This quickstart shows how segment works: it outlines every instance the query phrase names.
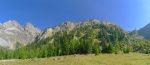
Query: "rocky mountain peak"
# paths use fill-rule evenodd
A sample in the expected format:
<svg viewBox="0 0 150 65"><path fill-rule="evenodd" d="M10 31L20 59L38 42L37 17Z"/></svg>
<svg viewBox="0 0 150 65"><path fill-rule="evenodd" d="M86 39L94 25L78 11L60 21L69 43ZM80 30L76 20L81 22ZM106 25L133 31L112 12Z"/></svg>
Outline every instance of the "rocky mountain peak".
<svg viewBox="0 0 150 65"><path fill-rule="evenodd" d="M39 39L44 39L50 36L52 36L55 31L51 28L46 28L46 29L39 37Z"/></svg>
<svg viewBox="0 0 150 65"><path fill-rule="evenodd" d="M4 27L6 28L13 27L17 27L17 28L21 27L20 24L16 23L18 22L14 20L10 20L4 23L3 24Z"/></svg>
<svg viewBox="0 0 150 65"><path fill-rule="evenodd" d="M13 20L10 20L2 24L0 24L0 46L5 47L10 49L14 49L17 42L20 43L22 44L20 45L26 45L31 42L35 40L35 36L36 38L41 32L38 28L34 27L31 23L27 23L25 26L21 26L18 22L17 24L17 21Z"/></svg>
<svg viewBox="0 0 150 65"><path fill-rule="evenodd" d="M69 22L65 22L63 25L64 27L70 29L68 30L72 30L75 26L75 23L68 21Z"/></svg>
<svg viewBox="0 0 150 65"><path fill-rule="evenodd" d="M30 23L26 23L24 27L24 30L30 33L32 34L30 35L33 35L35 37L40 34L41 30L40 30Z"/></svg>
<svg viewBox="0 0 150 65"><path fill-rule="evenodd" d="M87 21L91 22L101 22L99 20L95 19L91 19Z"/></svg>
<svg viewBox="0 0 150 65"><path fill-rule="evenodd" d="M99 20L95 19L91 19L86 22L88 22L92 24L101 24L101 22Z"/></svg>
<svg viewBox="0 0 150 65"><path fill-rule="evenodd" d="M24 27L29 27L34 28L34 26L30 23L29 22L25 24Z"/></svg>
<svg viewBox="0 0 150 65"><path fill-rule="evenodd" d="M1 24L0 25L0 46L5 46L10 48L14 48L13 47L16 43L17 42L21 43L21 44L25 45L32 42L36 40L39 40L44 39L51 36L57 32L62 31L60 30L65 30L70 31L75 29L76 28L83 28L87 26L92 26L94 24L103 24L107 26L111 26L111 27L116 24L113 24L115 23L101 21L94 19L89 20L80 22L72 22L68 21L57 26L52 28L47 28L43 31L40 30L30 23L26 23L24 26L20 26L20 24L19 24L14 20L9 20L8 22Z"/></svg>

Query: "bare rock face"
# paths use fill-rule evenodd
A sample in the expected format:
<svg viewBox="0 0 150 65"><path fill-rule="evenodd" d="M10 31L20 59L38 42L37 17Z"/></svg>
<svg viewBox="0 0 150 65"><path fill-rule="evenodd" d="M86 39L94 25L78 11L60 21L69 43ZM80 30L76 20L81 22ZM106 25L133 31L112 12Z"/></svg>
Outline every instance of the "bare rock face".
<svg viewBox="0 0 150 65"><path fill-rule="evenodd" d="M39 39L44 39L53 35L55 31L51 28L48 28L42 33L41 34L39 37Z"/></svg>
<svg viewBox="0 0 150 65"><path fill-rule="evenodd" d="M54 33L62 30L68 30L69 31L74 29L77 28L85 27L86 26L95 24L99 25L102 24L108 26L116 26L116 24L111 22L104 21L100 21L95 19L93 19L89 20L80 22L71 22L69 21L61 24L52 28L48 28L41 33L39 37L38 35L38 38L39 40L44 39L48 37L50 37L54 34L56 34Z"/></svg>
<svg viewBox="0 0 150 65"><path fill-rule="evenodd" d="M0 27L0 46L10 49L15 49L15 47L16 43L20 43L22 45L26 45L31 42L35 40L35 38L39 33L40 35L40 30L34 27L33 25L29 24L28 24L24 27L20 26L20 24L19 24L14 20L9 20L9 21L2 24L1 22Z"/></svg>
<svg viewBox="0 0 150 65"><path fill-rule="evenodd" d="M41 31L37 28L32 25L31 23L27 23L26 25L25 23L24 30L25 31L26 31L32 35L34 37L35 37L40 34Z"/></svg>
<svg viewBox="0 0 150 65"><path fill-rule="evenodd" d="M54 30L58 30L56 31L63 30L73 30L75 28L88 26L87 25L95 24L99 24L97 25L102 24L109 26L113 26L117 24L114 23L105 21L101 21L94 19L92 19L90 20L79 22L72 22L68 21L59 25L55 27L54 26Z"/></svg>
<svg viewBox="0 0 150 65"><path fill-rule="evenodd" d="M30 23L28 23L23 26L22 26L19 24L14 20L9 20L9 21L4 23L0 23L0 46L10 49L14 49L16 48L16 44L20 43L22 45L26 45L34 41L41 40L41 39L45 39L45 38L53 36L56 32L58 32L62 30L68 30L66 31L74 30L76 28L84 27L89 25L98 24L96 25L103 24L107 26L115 26L115 24L111 22L107 22L101 21L94 19L90 20L81 22L66 22L52 28L47 28L43 31L42 31L35 27Z"/></svg>

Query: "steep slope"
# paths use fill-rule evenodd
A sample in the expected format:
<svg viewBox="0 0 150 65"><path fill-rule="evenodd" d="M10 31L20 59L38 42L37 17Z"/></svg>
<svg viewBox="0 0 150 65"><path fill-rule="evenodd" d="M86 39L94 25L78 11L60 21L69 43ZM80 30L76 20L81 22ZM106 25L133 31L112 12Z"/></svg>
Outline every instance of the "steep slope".
<svg viewBox="0 0 150 65"><path fill-rule="evenodd" d="M93 53L97 54L101 52L102 53L119 53L117 52L128 53L130 50L128 44L129 44L127 34L127 32L122 29L122 28L115 24L111 22L100 21L93 19L95 20L90 20L83 22L75 22L77 23L70 22L66 22L57 26L52 28L48 28L39 36L38 41L36 41L33 43L29 45L24 48L20 49L20 51L27 51L27 55L32 54L33 57L39 56L37 57L45 57L63 55L80 54L84 54ZM34 50L29 50L32 49ZM33 52L30 52L31 51Z"/></svg>
<svg viewBox="0 0 150 65"><path fill-rule="evenodd" d="M116 24L111 22L101 21L93 19L94 20L90 20L82 22L78 22L74 23L75 22L66 22L52 28L46 28L45 31L41 32L40 35L37 35L39 37L35 37L36 40L30 44L29 44L24 47L22 47L12 51L13 50L0 50L1 54L0 55L0 59L10 59L17 58L21 59L30 58L41 58L55 56L69 55L78 54L93 54L97 55L100 53L116 53L114 54L120 53L124 53L135 52L146 53L146 54L150 53L150 41L141 38L137 38L137 31L134 32L129 34ZM28 27L23 29L24 31L25 32L27 32L27 34L33 36L37 34L32 34L35 33L37 32L31 32L34 30L38 31L39 30L37 30L30 25L32 24L28 24L27 26ZM22 28L17 28L17 27L21 27L14 24L13 23L13 27L16 26L17 29L21 30ZM33 29L33 30L28 30L24 30L25 29ZM0 40L6 43L4 39L3 41L2 39Z"/></svg>
<svg viewBox="0 0 150 65"><path fill-rule="evenodd" d="M16 21L12 20L9 20L9 21L2 24L0 24L0 39L1 43L0 41L0 46L11 49L14 49L16 47L16 43L21 45L25 45L29 43L30 42L34 41L35 38L40 32L41 31L36 28L31 24L27 24L23 27L19 25Z"/></svg>
<svg viewBox="0 0 150 65"><path fill-rule="evenodd" d="M31 23L26 23L24 27L24 31L28 32L29 33L34 37L37 37L41 32L38 28L34 27Z"/></svg>
<svg viewBox="0 0 150 65"><path fill-rule="evenodd" d="M103 25L107 27L111 27L113 29L117 28L121 30L126 33L123 29L114 23L113 22L101 21L94 19L89 20L80 22L69 22L71 21L67 22L66 22L52 28L46 28L44 32L43 30L43 32L39 37L38 39L41 39L46 38L53 35L57 32L64 31L71 31L77 29L83 29L87 27L87 28L92 29L92 27L100 25Z"/></svg>
<svg viewBox="0 0 150 65"><path fill-rule="evenodd" d="M142 36L146 39L150 39L150 22L149 24L142 28L138 31L138 34Z"/></svg>

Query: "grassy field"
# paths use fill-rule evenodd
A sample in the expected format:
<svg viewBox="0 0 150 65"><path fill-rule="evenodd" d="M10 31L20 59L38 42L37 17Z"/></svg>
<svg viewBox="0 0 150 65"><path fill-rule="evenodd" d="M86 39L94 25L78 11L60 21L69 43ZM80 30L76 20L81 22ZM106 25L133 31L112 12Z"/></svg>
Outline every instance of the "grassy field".
<svg viewBox="0 0 150 65"><path fill-rule="evenodd" d="M0 61L0 65L150 65L150 55L144 54L135 53L131 53L129 54L115 54L117 55L113 54L101 54L97 56L93 55L94 54L84 55L73 55L65 56L61 56L46 58L41 58L37 59L37 58L32 59L18 60L2 60Z"/></svg>

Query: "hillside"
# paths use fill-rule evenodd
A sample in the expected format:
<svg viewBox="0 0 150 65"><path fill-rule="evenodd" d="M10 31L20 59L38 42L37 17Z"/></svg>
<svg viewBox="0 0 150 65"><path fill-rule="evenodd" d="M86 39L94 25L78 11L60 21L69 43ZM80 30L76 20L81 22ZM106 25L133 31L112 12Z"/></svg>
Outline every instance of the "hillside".
<svg viewBox="0 0 150 65"><path fill-rule="evenodd" d="M150 32L149 34L150 30L150 23L148 24L144 27L139 30L138 33L138 34L142 36L146 39L150 39Z"/></svg>
<svg viewBox="0 0 150 65"><path fill-rule="evenodd" d="M111 22L97 21L99 20L93 19L91 20L89 20L76 23L70 22L66 22L59 25L51 28L47 28L43 31L39 31L41 30L37 28L30 23L27 23L23 26L22 26L14 20L10 20L4 23L0 23L0 46L8 49L15 49L19 47L28 45L28 44L37 40L39 40L44 39L53 35L57 32L59 31L66 30L70 31L75 29L78 28L88 27L88 25L94 25L92 24L96 25L103 24L107 26L115 26L115 24Z"/></svg>
<svg viewBox="0 0 150 65"><path fill-rule="evenodd" d="M107 27L111 27L114 28L112 27L116 28L114 27L122 29L120 28L122 27L120 27L114 23L112 22L105 21L101 21L94 19L92 19L90 20L78 22L74 22L68 21L58 25L54 27L48 28L47 27L39 37L38 35L39 38L37 39L41 39L46 38L50 36L51 36L57 32L64 31L72 31L80 28L81 29L88 27L89 29L93 29L92 26L97 25L103 25Z"/></svg>
<svg viewBox="0 0 150 65"><path fill-rule="evenodd" d="M117 54L124 53L136 52L148 54L150 53L150 41L140 38L136 38L136 36L129 34L119 26L116 24L111 22L101 21L93 19L94 20L89 20L81 22L75 22L77 23L71 22L66 22L59 25L51 28L47 28L34 38L36 40L31 43L28 43L28 45L21 47L17 48L14 50L4 49L0 49L1 54L0 55L0 59L17 59L36 58L42 58L54 56L70 55L77 54L93 54L97 55L101 53ZM37 33L33 31L35 29L31 26L31 28L29 26L32 24L27 24L29 25L27 29L31 29L32 30L28 30L32 32L33 33ZM32 29L33 28L33 30Z"/></svg>

